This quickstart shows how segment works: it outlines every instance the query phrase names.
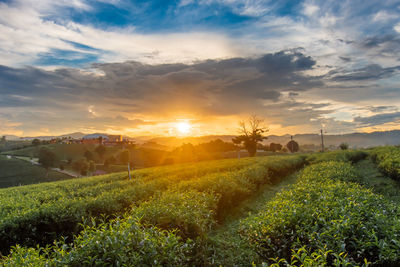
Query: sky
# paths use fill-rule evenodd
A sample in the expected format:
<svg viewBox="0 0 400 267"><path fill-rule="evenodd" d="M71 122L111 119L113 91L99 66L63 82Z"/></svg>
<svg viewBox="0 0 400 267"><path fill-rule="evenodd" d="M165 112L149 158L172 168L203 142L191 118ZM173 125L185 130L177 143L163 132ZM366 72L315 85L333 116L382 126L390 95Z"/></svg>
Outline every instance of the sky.
<svg viewBox="0 0 400 267"><path fill-rule="evenodd" d="M183 122L191 124L190 135L235 134L239 121L254 115L264 118L270 134L318 133L321 128L332 134L400 129L400 1L350 0L301 1L293 0L198 0L155 1L101 0L0 0L0 134L24 136L63 134L73 132L123 134L131 136L162 135L171 136L180 135L175 126Z"/></svg>

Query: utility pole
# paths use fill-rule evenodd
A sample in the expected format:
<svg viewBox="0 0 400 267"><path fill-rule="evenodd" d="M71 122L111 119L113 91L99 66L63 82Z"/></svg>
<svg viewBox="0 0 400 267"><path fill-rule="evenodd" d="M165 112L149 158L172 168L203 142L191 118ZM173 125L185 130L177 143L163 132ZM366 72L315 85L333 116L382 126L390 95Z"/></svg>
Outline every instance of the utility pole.
<svg viewBox="0 0 400 267"><path fill-rule="evenodd" d="M323 134L323 130L322 129L320 130L321 134L321 151L324 152L324 143Z"/></svg>

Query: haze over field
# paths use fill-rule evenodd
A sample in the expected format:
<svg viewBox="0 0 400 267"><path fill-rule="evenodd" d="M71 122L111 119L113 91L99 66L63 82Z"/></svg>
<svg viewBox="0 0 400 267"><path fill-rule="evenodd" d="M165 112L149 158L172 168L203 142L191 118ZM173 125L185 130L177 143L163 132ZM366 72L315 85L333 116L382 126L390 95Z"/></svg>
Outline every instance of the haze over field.
<svg viewBox="0 0 400 267"><path fill-rule="evenodd" d="M196 1L130 1L124 0L102 1L86 0L62 1L0 0L0 134L21 136L56 135L72 132L122 134L130 136L191 136L235 134L238 121L254 113L262 117L273 135L308 133L317 133L322 126L330 134L398 129L400 124L400 57L400 1L298 1L218 0Z"/></svg>

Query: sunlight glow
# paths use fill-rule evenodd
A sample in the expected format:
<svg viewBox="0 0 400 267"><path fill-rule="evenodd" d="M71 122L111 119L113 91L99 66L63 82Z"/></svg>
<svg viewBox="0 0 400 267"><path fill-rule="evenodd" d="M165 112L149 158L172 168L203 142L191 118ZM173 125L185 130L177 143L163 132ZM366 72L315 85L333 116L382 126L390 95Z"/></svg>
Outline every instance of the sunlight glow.
<svg viewBox="0 0 400 267"><path fill-rule="evenodd" d="M176 127L177 131L181 134L189 134L191 131L192 126L191 125L189 122L180 122L178 123L177 123L175 127Z"/></svg>

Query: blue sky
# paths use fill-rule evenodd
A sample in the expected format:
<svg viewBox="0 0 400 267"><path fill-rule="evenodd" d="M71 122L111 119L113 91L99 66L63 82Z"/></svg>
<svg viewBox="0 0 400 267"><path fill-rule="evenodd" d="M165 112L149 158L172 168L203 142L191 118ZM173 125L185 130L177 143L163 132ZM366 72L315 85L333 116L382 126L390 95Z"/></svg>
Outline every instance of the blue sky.
<svg viewBox="0 0 400 267"><path fill-rule="evenodd" d="M172 1L78 0L68 1L0 0L0 133L17 135L59 133L78 130L87 132L104 131L146 135L155 132L170 134L168 127L175 121L183 118L192 120L199 134L232 132L236 120L255 113L265 118L273 133L315 132L323 126L333 133L397 129L400 125L400 55L400 1L326 1L190 0ZM175 96L169 105L162 102L169 96ZM221 126L221 122L229 121L233 126Z"/></svg>

